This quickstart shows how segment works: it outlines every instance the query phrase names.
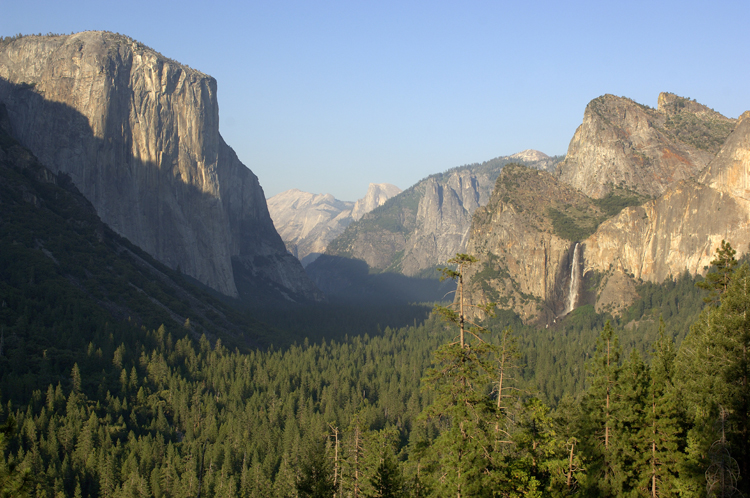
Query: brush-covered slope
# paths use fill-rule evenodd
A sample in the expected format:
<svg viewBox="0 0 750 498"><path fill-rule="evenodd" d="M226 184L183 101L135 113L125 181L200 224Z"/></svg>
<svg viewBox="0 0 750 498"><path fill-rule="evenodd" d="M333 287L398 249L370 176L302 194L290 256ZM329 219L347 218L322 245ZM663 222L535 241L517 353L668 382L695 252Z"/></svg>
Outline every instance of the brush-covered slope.
<svg viewBox="0 0 750 498"><path fill-rule="evenodd" d="M271 221L262 190L255 175L243 165L220 135L216 80L202 73L173 61L127 37L105 32L85 32L67 36L27 36L0 43L0 99L7 107L14 136L54 172L67 173L79 190L89 199L104 222L170 268L177 269L224 294L252 299L274 287L277 296L312 300L316 291L297 260L288 254Z"/></svg>

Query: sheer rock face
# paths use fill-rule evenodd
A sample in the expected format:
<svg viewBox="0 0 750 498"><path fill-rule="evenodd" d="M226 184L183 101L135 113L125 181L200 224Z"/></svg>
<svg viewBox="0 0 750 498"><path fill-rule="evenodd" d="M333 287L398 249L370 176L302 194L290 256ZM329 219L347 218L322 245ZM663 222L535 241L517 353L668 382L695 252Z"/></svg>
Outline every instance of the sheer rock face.
<svg viewBox="0 0 750 498"><path fill-rule="evenodd" d="M349 226L342 234L330 243L325 254L364 261L372 272L396 272L410 277L419 276L444 263L458 252L464 252L467 245L472 215L476 209L488 202L495 182L503 167L514 160L530 159L529 164L539 168L548 168L558 160L537 151L524 151L523 157L503 156L484 163L459 167L440 174L432 175L390 199L385 203ZM319 285L325 285L326 272L318 272L314 262L307 269Z"/></svg>
<svg viewBox="0 0 750 498"><path fill-rule="evenodd" d="M662 196L641 206L628 208L615 217L603 223L596 232L584 242L586 271L593 270L605 272L614 267L620 268L637 279L654 282L661 282L670 276L676 277L686 271L694 275L703 273L715 256L715 250L722 240L727 240L742 253L750 241L750 228L747 204L692 180L687 180L672 187Z"/></svg>
<svg viewBox="0 0 750 498"><path fill-rule="evenodd" d="M750 112L745 112L722 147L700 176L680 181L669 186L662 195L639 206L625 208L618 214L602 222L591 235L580 241L582 280L578 290L577 306L591 303L599 311L622 312L636 297L635 282L640 280L658 283L687 271L693 275L704 274L722 240L729 241L739 254L746 253L750 239ZM479 257L480 263L469 271L469 299L474 302L497 301L501 307L512 309L527 320L536 319L549 323L568 311L564 305L572 291L570 287L575 241L561 239L557 234L561 232L550 215L550 208L566 214L568 224L579 219L581 225L593 226L587 220L601 221L604 215L591 198L543 173L517 167L507 167L498 179L491 201L473 215L472 234L466 251Z"/></svg>
<svg viewBox="0 0 750 498"><path fill-rule="evenodd" d="M695 176L709 163L733 128L736 121L725 117L698 103L663 92L659 97L657 110L652 109L625 98L605 95L590 102L585 111L582 125L577 129L570 143L566 158L558 167L559 178L592 198L603 198L611 189L611 185L625 186L642 194L654 197L661 195L669 185Z"/></svg>
<svg viewBox="0 0 750 498"><path fill-rule="evenodd" d="M401 192L399 188L390 184L374 184L370 183L366 196L356 202L341 201L328 194L313 194L294 189L283 192L268 199L268 206L271 217L288 250L306 266L323 253L330 242L345 230L348 225L373 209L382 205L385 201Z"/></svg>
<svg viewBox="0 0 750 498"><path fill-rule="evenodd" d="M237 297L236 272L244 272L244 281L265 277L270 285L288 293L311 297L316 291L299 264L288 254L269 217L263 193L256 176L244 166L218 133L219 121L215 79L166 58L132 39L106 32L85 32L68 36L26 36L0 46L0 100L6 104L16 138L56 172L66 172L94 206L104 222L167 265L176 268L226 295Z"/></svg>
<svg viewBox="0 0 750 498"><path fill-rule="evenodd" d="M571 187L560 182L550 173L515 165L507 165L497 180L491 199L485 207L480 208L474 213L470 238L466 251L480 259L479 264L471 266L466 273L470 303L496 302L500 308L511 309L527 320L544 315L550 320L565 313L570 286L570 269L572 264L575 244L555 233L549 209L572 210L595 217L602 214L589 198Z"/></svg>
<svg viewBox="0 0 750 498"><path fill-rule="evenodd" d="M429 178L423 182L423 194L418 206L414 230L404 248L404 254L401 264L402 272L406 275L413 276L426 269L442 263L453 257L458 252L465 252L472 215L478 207L488 202L491 190L488 186L492 184L494 179L485 172L474 172L467 170L455 172L441 182L434 178Z"/></svg>
<svg viewBox="0 0 750 498"><path fill-rule="evenodd" d="M725 145L701 176L701 182L721 191L750 202L750 111L747 111L740 116L736 130L727 140Z"/></svg>
<svg viewBox="0 0 750 498"><path fill-rule="evenodd" d="M701 176L699 181L692 180L681 182L667 190L664 195L639 207L626 209L616 217L602 224L594 235L586 239L586 268L602 271L611 266L619 266L637 278L654 282L661 282L670 275L676 276L687 270L692 274L703 274L715 256L715 250L723 240L729 241L739 254L746 252L750 241L750 193L748 179L750 164L750 111L741 116L739 124Z"/></svg>

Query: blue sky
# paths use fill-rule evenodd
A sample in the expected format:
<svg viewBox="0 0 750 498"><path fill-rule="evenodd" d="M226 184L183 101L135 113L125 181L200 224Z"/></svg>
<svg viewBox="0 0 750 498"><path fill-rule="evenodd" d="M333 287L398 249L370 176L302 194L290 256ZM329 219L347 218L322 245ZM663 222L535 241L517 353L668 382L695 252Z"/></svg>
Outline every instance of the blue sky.
<svg viewBox="0 0 750 498"><path fill-rule="evenodd" d="M533 148L551 155L564 154L589 100L606 93L628 97L655 108L659 92L666 91L694 99L732 118L750 108L750 40L746 27L750 14L749 1L581 2L506 2L314 1L215 2L136 0L128 2L7 0L1 9L0 35L107 30L125 34L178 61L217 78L221 134L246 165L257 174L268 197L292 187L354 201L365 194L369 182L389 182L405 189L427 175L457 166Z"/></svg>

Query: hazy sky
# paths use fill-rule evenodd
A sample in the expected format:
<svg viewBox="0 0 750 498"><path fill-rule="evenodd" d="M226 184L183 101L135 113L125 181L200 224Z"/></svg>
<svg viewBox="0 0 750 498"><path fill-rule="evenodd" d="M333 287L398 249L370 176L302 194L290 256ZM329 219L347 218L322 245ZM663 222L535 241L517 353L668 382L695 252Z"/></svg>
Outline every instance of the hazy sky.
<svg viewBox="0 0 750 498"><path fill-rule="evenodd" d="M128 1L5 0L0 9L0 35L107 30L125 34L180 62L214 76L218 82L221 134L242 160L258 176L268 198L291 187L353 201L365 194L369 182L389 182L404 189L431 173L532 148L551 155L564 154L589 100L608 92L654 107L661 90L692 98L732 118L750 108L750 1L547 2L521 1L506 2L312 1L214 1Z"/></svg>

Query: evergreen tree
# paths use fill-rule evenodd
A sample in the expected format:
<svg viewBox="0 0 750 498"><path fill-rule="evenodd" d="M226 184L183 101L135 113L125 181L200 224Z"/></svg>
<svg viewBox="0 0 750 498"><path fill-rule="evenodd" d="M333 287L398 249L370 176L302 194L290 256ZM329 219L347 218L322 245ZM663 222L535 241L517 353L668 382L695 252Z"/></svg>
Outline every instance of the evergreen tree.
<svg viewBox="0 0 750 498"><path fill-rule="evenodd" d="M6 458L5 452L9 436L15 432L16 425L14 417L9 417L0 429L0 497L5 498L21 498L29 495L32 488L32 482L29 468L23 465L16 460Z"/></svg>
<svg viewBox="0 0 750 498"><path fill-rule="evenodd" d="M429 457L432 464L435 489L440 495L462 497L489 495L493 483L491 477L496 469L495 453L498 431L497 409L485 389L492 384L494 368L491 357L494 347L480 337L486 330L470 322L467 328L463 291L463 275L465 267L478 261L475 257L464 254L458 254L448 262L457 265L457 270L441 269L445 277L458 281L456 310L436 306L436 310L446 321L457 325L459 334L456 340L440 347L434 354L433 368L429 369L424 381L426 388L435 391L435 401L424 411L424 417L439 423L441 433L432 444Z"/></svg>
<svg viewBox="0 0 750 498"><path fill-rule="evenodd" d="M704 302L718 305L721 297L728 289L734 271L738 262L735 258L736 252L727 241L722 240L720 245L716 250L716 255L715 259L711 261L712 268L706 275L704 280L695 284L700 288L709 291L709 295L704 298Z"/></svg>
<svg viewBox="0 0 750 498"><path fill-rule="evenodd" d="M311 439L308 443L300 465L300 475L297 486L298 495L302 498L330 498L334 496L335 489L333 481L333 475L331 463L326 451L326 448L322 441Z"/></svg>
<svg viewBox="0 0 750 498"><path fill-rule="evenodd" d="M586 487L589 493L612 497L618 488L613 443L615 425L614 402L619 383L620 367L619 363L620 353L619 340L610 322L607 321L598 339L595 354L588 365L590 384L583 399L582 426L579 430L579 435L583 448L589 459Z"/></svg>
<svg viewBox="0 0 750 498"><path fill-rule="evenodd" d="M703 459L693 459L695 473L701 466L704 470L711 464L705 457L711 444L723 438L726 442L725 449L738 462L740 475L739 487L743 493L750 494L750 448L747 443L750 439L750 267L746 262L730 275L727 290L722 294L719 306L706 308L682 345L678 359L678 373L682 388L682 396L689 402L694 424L690 436L693 455L703 455Z"/></svg>
<svg viewBox="0 0 750 498"><path fill-rule="evenodd" d="M664 320L660 318L659 338L654 346L650 371L650 381L648 395L649 405L646 410L645 438L649 447L647 451L648 473L641 475L639 487L648 489L652 498L678 496L679 482L679 472L683 459L682 447L684 447L684 422L678 394L673 383L676 353L673 340L666 335Z"/></svg>

